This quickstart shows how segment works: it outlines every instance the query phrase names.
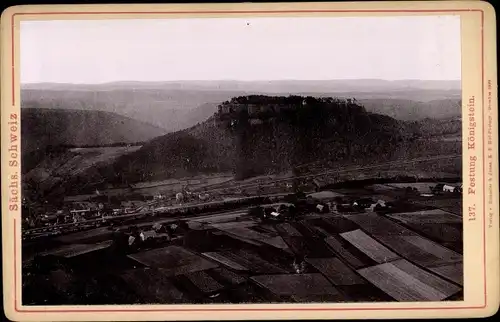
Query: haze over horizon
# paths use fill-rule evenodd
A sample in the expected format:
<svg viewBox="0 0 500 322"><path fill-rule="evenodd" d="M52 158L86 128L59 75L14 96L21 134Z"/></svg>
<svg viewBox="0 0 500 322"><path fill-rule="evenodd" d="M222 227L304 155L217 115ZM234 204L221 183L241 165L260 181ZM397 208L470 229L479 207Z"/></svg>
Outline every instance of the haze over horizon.
<svg viewBox="0 0 500 322"><path fill-rule="evenodd" d="M238 82L242 83L263 82L324 82L357 81L370 81L393 82L416 82L414 81L423 82L460 82L460 79L392 79L360 78L354 78L352 79L347 78L343 79L330 79L318 80L312 79L308 80L292 79L280 79L258 80L247 80L227 79L201 80L197 79L183 80L152 80L154 81L144 80L127 79L121 80L88 83L78 82L50 82L46 81L38 82L24 82L20 85L43 84L57 84L80 85L101 85L121 83L187 83L191 82L193 83L197 82L201 83L206 82Z"/></svg>
<svg viewBox="0 0 500 322"><path fill-rule="evenodd" d="M223 18L116 20L77 20L25 21L21 22L21 83L101 84L120 82L145 82L224 81L245 82L279 81L392 80L460 81L461 71L460 16L443 16L280 18Z"/></svg>

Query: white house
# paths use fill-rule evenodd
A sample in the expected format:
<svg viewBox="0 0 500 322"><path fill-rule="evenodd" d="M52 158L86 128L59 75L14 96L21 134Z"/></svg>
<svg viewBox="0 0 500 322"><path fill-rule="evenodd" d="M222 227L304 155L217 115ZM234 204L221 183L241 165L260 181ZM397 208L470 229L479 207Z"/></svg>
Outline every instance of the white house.
<svg viewBox="0 0 500 322"><path fill-rule="evenodd" d="M446 185L446 183L443 187L443 191L446 192L453 192L455 191L455 187L450 185Z"/></svg>
<svg viewBox="0 0 500 322"><path fill-rule="evenodd" d="M373 212L375 209L375 207L379 206L385 208L386 206L386 202L383 200L378 200L377 202L370 205L369 210Z"/></svg>

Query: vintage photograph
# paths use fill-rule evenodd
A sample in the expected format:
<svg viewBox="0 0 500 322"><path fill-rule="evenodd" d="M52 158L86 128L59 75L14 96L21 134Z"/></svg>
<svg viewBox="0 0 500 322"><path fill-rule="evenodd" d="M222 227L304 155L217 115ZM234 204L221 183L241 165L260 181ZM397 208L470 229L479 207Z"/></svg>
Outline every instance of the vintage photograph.
<svg viewBox="0 0 500 322"><path fill-rule="evenodd" d="M21 214L22 306L135 304L312 303L464 301L463 244L463 167L474 168L473 162L462 166L462 107L478 104L474 99L462 102L461 15L445 14L341 17L260 17L124 19L21 20L19 26L22 209Z"/></svg>

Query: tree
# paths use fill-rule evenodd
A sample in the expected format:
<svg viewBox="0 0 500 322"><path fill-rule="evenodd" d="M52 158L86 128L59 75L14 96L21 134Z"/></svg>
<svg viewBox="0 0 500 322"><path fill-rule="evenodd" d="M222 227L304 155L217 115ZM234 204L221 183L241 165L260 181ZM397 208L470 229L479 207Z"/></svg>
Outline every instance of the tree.
<svg viewBox="0 0 500 322"><path fill-rule="evenodd" d="M264 209L260 206L256 206L258 207L254 207L250 208L248 214L251 216L258 218L262 218L264 214Z"/></svg>

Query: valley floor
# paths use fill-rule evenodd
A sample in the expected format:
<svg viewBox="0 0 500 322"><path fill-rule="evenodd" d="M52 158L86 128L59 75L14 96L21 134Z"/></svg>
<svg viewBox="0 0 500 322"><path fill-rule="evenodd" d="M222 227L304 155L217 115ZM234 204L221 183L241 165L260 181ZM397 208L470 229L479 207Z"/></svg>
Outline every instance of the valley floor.
<svg viewBox="0 0 500 322"><path fill-rule="evenodd" d="M293 220L263 220L250 215L248 206L208 213L155 216L111 229L104 227L52 237L42 242L48 245L43 252L30 252L30 245L43 241L31 240L23 243L23 305L170 303L230 303L325 302L430 301L463 300L462 216L461 195L447 193L431 194L430 188L435 182L373 184L324 190L310 195L309 202L330 206L328 212L306 211ZM117 236L127 233L132 225L152 238L137 247L122 251L117 245ZM394 205L381 211L342 208L347 204L367 198ZM160 225L171 228L167 238L160 232L152 233ZM268 202L264 207L277 206L276 202ZM282 204L286 191L280 196ZM451 185L456 183L443 181Z"/></svg>

